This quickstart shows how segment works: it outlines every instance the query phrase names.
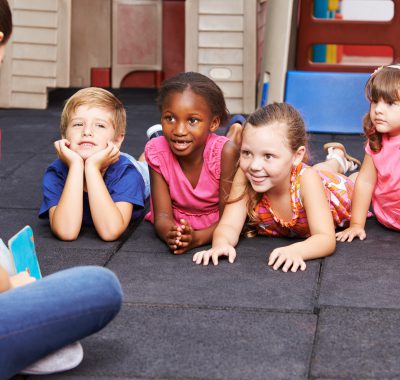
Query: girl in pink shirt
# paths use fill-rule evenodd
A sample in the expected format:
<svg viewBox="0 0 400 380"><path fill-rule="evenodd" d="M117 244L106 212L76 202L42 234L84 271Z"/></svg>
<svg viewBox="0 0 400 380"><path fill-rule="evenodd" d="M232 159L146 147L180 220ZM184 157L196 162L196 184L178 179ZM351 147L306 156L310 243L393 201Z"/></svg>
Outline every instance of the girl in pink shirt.
<svg viewBox="0 0 400 380"><path fill-rule="evenodd" d="M364 119L364 130L368 140L365 150L365 157L355 184L355 190L352 202L352 216L349 228L336 234L337 241L351 241L357 236L362 240L366 238L365 225L368 210L372 199L373 210L379 222L389 228L400 231L400 63L380 68L373 73L366 84L366 94L371 103L369 112Z"/></svg>
<svg viewBox="0 0 400 380"><path fill-rule="evenodd" d="M225 205L225 200L229 194L238 158L238 147L226 137L214 134L220 125L226 123L228 115L222 91L212 80L201 74L193 72L186 72L177 75L163 82L159 92L158 103L161 114L161 122L163 129L163 136L151 139L146 145L145 156L150 169L151 191L151 212L145 217L152 222L158 235L169 247L174 254L181 254L192 248L211 242L213 232Z"/></svg>

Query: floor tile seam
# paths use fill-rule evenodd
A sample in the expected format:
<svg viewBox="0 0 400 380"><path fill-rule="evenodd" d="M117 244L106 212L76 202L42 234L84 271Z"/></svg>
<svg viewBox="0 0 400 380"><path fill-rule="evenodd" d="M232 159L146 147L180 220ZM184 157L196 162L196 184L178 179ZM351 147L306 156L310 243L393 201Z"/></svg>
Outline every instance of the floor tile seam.
<svg viewBox="0 0 400 380"><path fill-rule="evenodd" d="M128 240L135 232L140 224L141 224L142 220L138 220L133 224L131 228L128 227L126 231L127 231L125 235L126 236L122 235L123 237L117 244L113 249L113 250L103 266L106 267L111 261L118 251L119 253L121 249ZM144 219L144 215L140 217Z"/></svg>
<svg viewBox="0 0 400 380"><path fill-rule="evenodd" d="M379 307L370 307L350 306L349 306L327 305L323 304L324 305L319 305L315 308L318 309L318 313L323 309L343 310L356 311L375 311L394 312L400 312L400 306L399 308Z"/></svg>
<svg viewBox="0 0 400 380"><path fill-rule="evenodd" d="M320 376L311 376L307 378L310 380L322 380L326 379L329 380L333 379L338 380L349 380L349 376L341 377L341 375L335 375L334 377L330 376L318 375ZM382 380L382 377L378 377L374 376L372 377L363 375L362 377L356 377L352 376L351 379L354 380ZM398 375L390 375L384 377L385 380L389 380L391 379L396 380L400 379Z"/></svg>
<svg viewBox="0 0 400 380"><path fill-rule="evenodd" d="M193 304L172 304L152 303L148 303L134 302L124 301L123 304L125 306L138 307L152 309L168 309L172 310L177 309L191 310L228 311L247 312L265 314L271 313L286 314L309 315L309 316L314 315L313 310L297 309L280 309L268 308L246 307L224 306L195 305Z"/></svg>
<svg viewBox="0 0 400 380"><path fill-rule="evenodd" d="M12 173L7 175L6 178L12 178L10 179L19 178L26 178L24 177L15 177L14 174L16 171L24 165L26 165L26 162L30 160L34 157L38 155L38 153L34 152L18 152L12 151L13 154L18 154L25 153L30 155L24 159L21 163L14 168L13 167ZM2 155L6 154L5 153L3 150Z"/></svg>
<svg viewBox="0 0 400 380"><path fill-rule="evenodd" d="M0 206L0 210L13 210L24 211L22 210L36 211L36 215L38 215L39 211L39 206L34 208L30 207L14 207L16 206L10 207L6 207Z"/></svg>
<svg viewBox="0 0 400 380"><path fill-rule="evenodd" d="M316 316L316 322L314 335L310 353L307 371L307 377L308 379L312 379L312 371L314 360L316 356L316 348L318 344L318 340L319 334L318 335L320 319L319 311L321 311L317 308L314 308L314 313Z"/></svg>
<svg viewBox="0 0 400 380"><path fill-rule="evenodd" d="M315 292L312 297L311 304L315 306L314 307L313 313L318 315L318 309L316 309L318 302L320 294L322 278L326 262L325 258L320 260L318 273L317 274L316 284L315 288Z"/></svg>

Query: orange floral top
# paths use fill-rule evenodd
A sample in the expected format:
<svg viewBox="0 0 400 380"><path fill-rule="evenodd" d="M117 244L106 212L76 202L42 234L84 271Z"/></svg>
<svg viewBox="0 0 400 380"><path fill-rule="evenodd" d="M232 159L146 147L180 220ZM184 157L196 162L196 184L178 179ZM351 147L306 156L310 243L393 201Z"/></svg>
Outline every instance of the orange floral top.
<svg viewBox="0 0 400 380"><path fill-rule="evenodd" d="M304 237L310 237L310 232L306 212L302 204L300 182L302 174L308 165L302 163L293 169L291 179L291 191L292 219L289 221L284 221L277 217L270 206L266 194L256 206L255 210L258 215L260 220L257 227L258 234L269 236ZM354 184L352 180L341 174L324 171L317 171L321 178L324 186L332 215L334 221L335 227L348 227L351 216L351 200L354 189Z"/></svg>

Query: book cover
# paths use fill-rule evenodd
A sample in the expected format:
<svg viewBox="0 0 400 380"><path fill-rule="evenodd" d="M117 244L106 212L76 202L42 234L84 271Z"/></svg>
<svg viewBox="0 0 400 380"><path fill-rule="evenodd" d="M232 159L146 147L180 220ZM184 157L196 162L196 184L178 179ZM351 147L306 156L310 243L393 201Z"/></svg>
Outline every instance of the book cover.
<svg viewBox="0 0 400 380"><path fill-rule="evenodd" d="M31 276L37 279L43 278L42 277L37 257L35 248L33 232L30 226L26 226L21 230L8 241L8 247L14 261L15 273L18 273L23 271L28 270Z"/></svg>

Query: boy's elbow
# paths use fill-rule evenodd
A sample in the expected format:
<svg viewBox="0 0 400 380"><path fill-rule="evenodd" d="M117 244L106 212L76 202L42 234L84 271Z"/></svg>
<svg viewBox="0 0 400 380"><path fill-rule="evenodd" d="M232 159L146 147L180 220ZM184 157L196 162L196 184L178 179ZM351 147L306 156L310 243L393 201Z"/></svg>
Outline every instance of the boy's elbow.
<svg viewBox="0 0 400 380"><path fill-rule="evenodd" d="M125 230L120 231L122 230L99 230L97 231L99 236L103 241L110 242L117 240L122 234L124 231Z"/></svg>
<svg viewBox="0 0 400 380"><path fill-rule="evenodd" d="M78 236L79 236L80 230L70 230L66 229L58 228L54 226L51 226L52 233L59 239L63 241L72 241L77 240Z"/></svg>
<svg viewBox="0 0 400 380"><path fill-rule="evenodd" d="M63 241L72 241L77 240L78 236L79 236L79 232L77 233L72 233L66 232L60 233L53 231L53 232L57 237L59 239Z"/></svg>

